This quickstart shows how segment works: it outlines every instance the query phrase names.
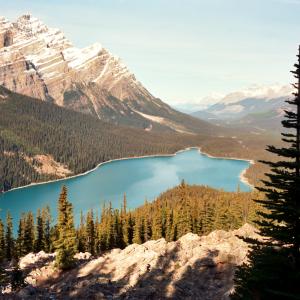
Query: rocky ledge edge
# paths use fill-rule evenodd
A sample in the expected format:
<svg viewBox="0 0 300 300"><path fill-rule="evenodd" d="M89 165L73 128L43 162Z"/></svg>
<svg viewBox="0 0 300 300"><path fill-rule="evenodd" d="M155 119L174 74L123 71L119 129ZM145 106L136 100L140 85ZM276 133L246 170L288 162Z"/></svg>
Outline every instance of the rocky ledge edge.
<svg viewBox="0 0 300 300"><path fill-rule="evenodd" d="M175 242L168 242L164 239L152 240L140 245L136 244L130 245L124 249L114 249L96 258L92 257L90 253L76 253L77 267L64 273L54 268L55 254L48 254L41 252L35 254L31 253L20 259L20 268L26 272L28 285L12 296L8 287L4 292L6 299L140 299L228 299L234 288L234 273L237 266L247 262L247 255L250 247L244 239L263 239L252 225L246 224L239 229L227 232L222 230L216 230L205 236L188 233Z"/></svg>

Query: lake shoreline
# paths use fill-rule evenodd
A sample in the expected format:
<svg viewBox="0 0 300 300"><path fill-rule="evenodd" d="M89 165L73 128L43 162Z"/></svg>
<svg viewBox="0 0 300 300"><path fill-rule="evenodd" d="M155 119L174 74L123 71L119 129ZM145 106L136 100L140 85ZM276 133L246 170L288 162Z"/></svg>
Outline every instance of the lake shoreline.
<svg viewBox="0 0 300 300"><path fill-rule="evenodd" d="M216 159L225 159L234 160L247 161L251 164L249 165L253 165L255 164L255 160L249 159L244 159L233 157L224 157L214 156L206 152L201 150L201 147L190 147L193 148L198 148L200 152L208 157ZM239 177L241 182L249 186L253 189L255 189L255 186L249 182L248 178L246 177L246 173L250 166L249 167L245 169L240 173Z"/></svg>
<svg viewBox="0 0 300 300"><path fill-rule="evenodd" d="M106 164L116 161L128 160L133 159L138 159L156 157L171 157L175 156L180 153L183 152L193 149L197 149L200 153L208 157L216 159L226 159L243 161L247 161L251 164L254 164L254 160L244 159L232 157L223 157L213 156L206 152L201 150L201 147L195 147L188 147L184 149L179 150L172 154L157 154L140 156L136 156L120 158L113 159L103 162L100 163L92 169L89 170L85 172L70 176L47 181L31 183L27 185L14 188L4 192L3 194L11 192L15 190L21 189L38 185L40 185L57 182L65 180L67 180L86 175L94 171L103 165ZM251 184L249 182L245 175L248 168L246 168L239 174L240 181L246 184L252 188L254 188L255 187Z"/></svg>

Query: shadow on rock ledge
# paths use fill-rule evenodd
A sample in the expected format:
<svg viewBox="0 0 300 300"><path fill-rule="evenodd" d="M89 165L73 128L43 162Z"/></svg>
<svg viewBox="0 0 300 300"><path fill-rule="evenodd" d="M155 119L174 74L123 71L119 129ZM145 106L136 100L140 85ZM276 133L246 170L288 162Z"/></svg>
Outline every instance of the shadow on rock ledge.
<svg viewBox="0 0 300 300"><path fill-rule="evenodd" d="M26 255L21 261L21 266L29 272L27 278L30 285L20 291L15 296L7 294L5 299L135 299L228 299L233 289L233 279L235 267L247 261L247 254L249 249L247 243L237 237L260 238L257 232L251 225L246 224L238 230L227 232L220 230L214 231L208 235L200 237L191 233L185 235L175 242L167 242L163 239L147 242L141 245L133 244L123 250L115 249L99 257L94 259L87 253L77 255L79 265L74 269L67 272L59 272L53 268L54 255L42 253Z"/></svg>

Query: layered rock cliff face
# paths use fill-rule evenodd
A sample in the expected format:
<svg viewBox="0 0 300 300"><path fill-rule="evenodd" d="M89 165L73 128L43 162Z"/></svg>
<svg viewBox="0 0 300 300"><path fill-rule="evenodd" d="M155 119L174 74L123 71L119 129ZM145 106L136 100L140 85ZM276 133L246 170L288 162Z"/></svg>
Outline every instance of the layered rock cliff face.
<svg viewBox="0 0 300 300"><path fill-rule="evenodd" d="M47 101L79 111L91 114L101 119L110 121L119 124L131 125L149 130L153 128L167 128L182 132L190 132L193 127L202 126L199 122L172 109L167 105L149 93L121 61L98 43L82 49L76 48L72 44L59 29L48 27L38 19L29 15L23 15L14 22L10 22L3 17L0 17L0 84L13 91Z"/></svg>
<svg viewBox="0 0 300 300"><path fill-rule="evenodd" d="M81 253L76 255L78 262L77 268L68 272L60 273L53 266L55 255L41 252L37 254L29 254L20 260L20 267L28 272L27 279L30 285L18 292L14 299L137 299L197 299L208 300L229 299L229 295L233 290L233 282L235 267L247 261L249 245L238 237L260 238L256 230L248 224L244 224L240 229L228 232L220 230L215 231L206 236L200 236L190 233L182 237L177 242L167 242L163 239L147 242L141 245L133 244L123 250L115 249L98 258L92 258L89 253ZM8 300L10 295L6 294Z"/></svg>

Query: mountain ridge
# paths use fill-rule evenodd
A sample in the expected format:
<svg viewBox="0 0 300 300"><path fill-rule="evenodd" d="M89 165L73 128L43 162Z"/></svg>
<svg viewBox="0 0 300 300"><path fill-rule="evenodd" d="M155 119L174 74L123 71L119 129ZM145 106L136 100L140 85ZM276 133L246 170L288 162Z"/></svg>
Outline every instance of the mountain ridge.
<svg viewBox="0 0 300 300"><path fill-rule="evenodd" d="M257 133L262 130L272 130L275 128L280 130L281 126L281 121L284 115L284 111L287 107L286 100L292 95L292 87L287 85L274 85L272 86L268 86L257 89L254 88L243 91L234 92L227 95L222 98L216 103L203 110L192 113L193 116L224 126L246 128L258 129Z"/></svg>
<svg viewBox="0 0 300 300"><path fill-rule="evenodd" d="M200 121L182 113L178 112L162 101L154 96L137 80L135 76L118 57L112 54L99 43L94 44L82 49L76 48L65 36L61 30L48 27L38 19L29 14L19 17L15 22L11 22L0 16L0 84L15 92L46 101L78 111L93 115L102 120L111 122L115 124L122 124L152 130L168 130L188 133L201 132L203 128L215 130L210 124ZM160 118L150 118L155 115Z"/></svg>

